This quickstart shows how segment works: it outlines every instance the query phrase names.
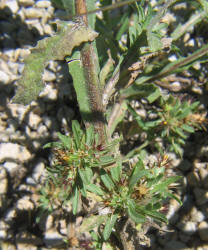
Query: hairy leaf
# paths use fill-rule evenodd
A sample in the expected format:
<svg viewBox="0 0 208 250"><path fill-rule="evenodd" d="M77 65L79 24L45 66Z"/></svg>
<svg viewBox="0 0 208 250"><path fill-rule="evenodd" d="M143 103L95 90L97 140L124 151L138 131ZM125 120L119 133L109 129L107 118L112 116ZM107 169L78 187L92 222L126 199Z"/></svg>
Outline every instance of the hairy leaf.
<svg viewBox="0 0 208 250"><path fill-rule="evenodd" d="M108 238L109 238L113 228L116 222L118 216L119 215L115 214L113 215L109 218L108 219L106 222L106 223L103 233L104 240L108 240Z"/></svg>
<svg viewBox="0 0 208 250"><path fill-rule="evenodd" d="M106 215L94 215L92 216L91 216L87 218L85 218L82 224L79 229L79 232L82 233L87 232L93 229L106 221L107 218Z"/></svg>
<svg viewBox="0 0 208 250"><path fill-rule="evenodd" d="M98 34L91 29L84 26L72 23L69 24L62 24L59 31L56 35L52 37L46 38L38 42L36 48L32 49L32 53L28 56L25 62L25 67L22 76L20 80L18 89L13 101L15 103L29 104L31 101L36 99L42 90L44 86L43 82L41 81L41 77L46 63L50 60L63 60L66 56L70 56L72 52L73 48L78 46L84 42L93 41Z"/></svg>

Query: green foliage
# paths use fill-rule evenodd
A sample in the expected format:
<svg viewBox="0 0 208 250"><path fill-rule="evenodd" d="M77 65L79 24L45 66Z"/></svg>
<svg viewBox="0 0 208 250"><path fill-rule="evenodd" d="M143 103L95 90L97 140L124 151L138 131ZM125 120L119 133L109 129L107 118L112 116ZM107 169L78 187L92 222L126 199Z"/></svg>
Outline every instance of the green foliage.
<svg viewBox="0 0 208 250"><path fill-rule="evenodd" d="M194 117L198 114L198 108L199 102L195 102L191 104L190 101L185 101L183 102L171 96L167 99L160 97L160 109L152 110L155 114L158 117L151 121L143 120L131 106L128 107L135 120L136 120L139 128L147 134L146 142L157 145L155 140L158 136L162 138L166 144L171 146L167 150L174 151L182 156L182 150L181 146L185 144L185 139L187 139L189 133L194 133L196 128L200 126L200 121L194 121Z"/></svg>
<svg viewBox="0 0 208 250"><path fill-rule="evenodd" d="M59 29L58 33L52 37L43 39L44 40L39 41L37 47L33 49L31 55L28 56L26 60L26 66L24 69L22 77L19 83L18 90L12 102L27 104L36 99L43 88L44 84L42 83L41 78L44 68L49 60L64 60L66 56L70 56L72 52L73 48L79 46L82 42L93 41L97 35L97 33L90 29L83 26L76 27L76 24L72 24L61 23ZM62 45L65 44L65 46Z"/></svg>
<svg viewBox="0 0 208 250"><path fill-rule="evenodd" d="M66 136L59 133L58 136L60 141L55 144L50 142L43 147L46 148L53 147L55 158L54 165L48 168L48 176L45 188L49 191L55 188L57 192L54 192L55 196L53 198L61 205L64 201L72 199L73 213L76 214L78 206L80 195L86 197L87 190L98 195L103 195L102 188L97 186L91 182L94 175L93 168L100 169L101 180L106 184L108 188L111 188L112 182L102 168L103 167L115 162L116 158L111 157L117 142L116 140L107 147L100 149L100 145L98 143L98 136L94 133L92 125L84 132L77 121L72 121L72 136ZM46 192L42 193L42 197L41 201L43 207L47 207L48 203L46 201L48 196L47 196Z"/></svg>
<svg viewBox="0 0 208 250"><path fill-rule="evenodd" d="M52 211L68 206L72 206L71 212L75 215L93 200L95 204L88 213L79 229L79 233L90 231L95 249L101 249L103 242L109 241L112 233L117 237L119 221L123 218L128 218L135 226L153 219L159 222L167 222L166 216L162 213L164 202L167 198L179 200L171 191L172 184L178 181L180 176L167 176L168 158L160 152L173 151L183 157L183 147L190 133L194 133L196 129L204 128L207 121L198 101L184 100L183 95L176 93L185 88L175 89L170 82L170 76L188 81L191 75L196 72L195 64L208 62L208 45L206 44L192 51L184 51L181 43L187 28L192 31L207 15L208 6L206 0L192 1L194 5L184 13L183 22L169 25L161 20L167 12L175 13L174 7L178 4L176 0L164 1L157 1L155 7L144 1L125 1L120 3L132 3L127 7L114 15L104 11L98 18L93 11L88 17L89 28L79 19L74 23L62 25L60 30L55 36L40 41L26 61L26 65L21 82L14 100L28 104L32 99L37 97L43 86L41 82L41 75L48 60L66 60L68 64L83 121L83 127L76 121L72 121L72 130L69 136L58 133L59 141L46 144L44 148L51 147L55 163L47 168L48 175L41 191L40 203L43 208ZM52 0L59 6L67 11L69 15L75 14L75 1ZM150 165L144 163L149 155L149 147L155 153L159 151L161 159ZM87 13L95 9L95 1L87 0ZM108 5L112 5L113 0L104 0L100 2L101 8L108 9ZM122 152L122 146L129 140L133 143ZM138 106L147 112L143 118L138 111ZM197 72L195 78L205 76L203 72ZM168 57L175 55L175 61L171 62ZM131 145L139 145L138 147L131 147Z"/></svg>

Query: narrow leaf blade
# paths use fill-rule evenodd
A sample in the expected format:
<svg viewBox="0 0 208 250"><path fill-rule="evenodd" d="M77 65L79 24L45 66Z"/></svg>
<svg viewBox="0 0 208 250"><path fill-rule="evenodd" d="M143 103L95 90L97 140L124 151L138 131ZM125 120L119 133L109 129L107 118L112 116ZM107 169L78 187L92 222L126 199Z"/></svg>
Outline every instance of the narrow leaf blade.
<svg viewBox="0 0 208 250"><path fill-rule="evenodd" d="M113 228L115 224L118 217L118 215L116 214L112 215L111 216L111 217L107 219L103 234L104 240L108 240L112 231Z"/></svg>

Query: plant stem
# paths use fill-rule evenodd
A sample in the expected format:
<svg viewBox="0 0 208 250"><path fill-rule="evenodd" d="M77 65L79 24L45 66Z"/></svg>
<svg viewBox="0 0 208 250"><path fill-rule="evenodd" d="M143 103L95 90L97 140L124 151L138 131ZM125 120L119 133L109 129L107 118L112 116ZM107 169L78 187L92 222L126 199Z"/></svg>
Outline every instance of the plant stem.
<svg viewBox="0 0 208 250"><path fill-rule="evenodd" d="M81 55L81 64L83 68L84 75L86 88L89 101L90 105L90 114L86 114L82 116L86 125L93 124L96 133L100 134L99 135L100 144L105 144L106 139L105 128L104 110L102 102L102 97L100 83L98 77L97 67L96 63L98 59L96 54L92 43L86 43L80 51ZM76 15L81 15L80 17L81 21L84 25L88 26L88 20L87 15L83 15L87 12L86 0L76 0L75 5Z"/></svg>

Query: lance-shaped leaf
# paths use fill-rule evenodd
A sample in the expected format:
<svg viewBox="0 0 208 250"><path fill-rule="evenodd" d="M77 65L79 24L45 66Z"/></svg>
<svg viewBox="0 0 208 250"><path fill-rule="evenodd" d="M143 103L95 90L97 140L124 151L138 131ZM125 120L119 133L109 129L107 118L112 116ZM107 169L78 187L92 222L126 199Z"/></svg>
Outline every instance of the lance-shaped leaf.
<svg viewBox="0 0 208 250"><path fill-rule="evenodd" d="M69 24L64 24L60 25L60 29L57 34L52 37L46 38L38 42L37 47L32 49L32 53L26 58L24 71L20 80L17 92L13 100L16 103L29 104L31 101L36 99L42 90L44 86L43 82L41 80L43 71L46 64L49 60L63 60L66 56L70 56L72 52L73 48L78 46L84 42L93 41L98 34L88 27L81 25L71 23Z"/></svg>
<svg viewBox="0 0 208 250"><path fill-rule="evenodd" d="M93 215L89 217L84 219L82 224L79 229L79 232L82 233L87 232L94 229L96 227L101 226L99 225L103 223L109 218L105 215Z"/></svg>

